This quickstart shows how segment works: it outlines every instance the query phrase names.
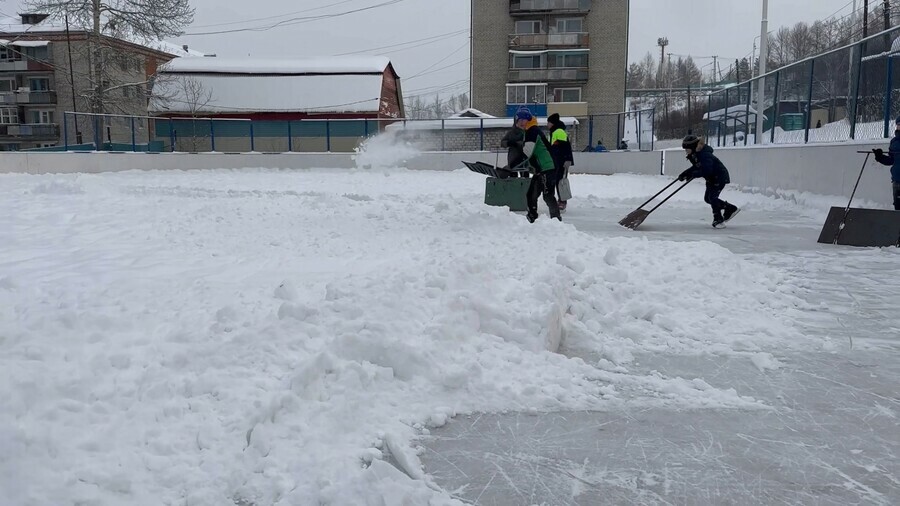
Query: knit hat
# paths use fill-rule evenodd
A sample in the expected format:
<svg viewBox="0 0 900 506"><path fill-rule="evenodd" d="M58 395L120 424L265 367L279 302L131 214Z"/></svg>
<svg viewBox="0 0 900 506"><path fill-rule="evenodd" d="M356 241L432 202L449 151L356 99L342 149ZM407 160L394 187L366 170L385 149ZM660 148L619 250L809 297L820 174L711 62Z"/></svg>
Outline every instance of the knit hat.
<svg viewBox="0 0 900 506"><path fill-rule="evenodd" d="M525 107L520 107L517 111L515 116L516 120L532 120L533 116L529 109Z"/></svg>
<svg viewBox="0 0 900 506"><path fill-rule="evenodd" d="M560 125L561 123L560 117L558 113L554 113L547 118L547 121L549 124Z"/></svg>

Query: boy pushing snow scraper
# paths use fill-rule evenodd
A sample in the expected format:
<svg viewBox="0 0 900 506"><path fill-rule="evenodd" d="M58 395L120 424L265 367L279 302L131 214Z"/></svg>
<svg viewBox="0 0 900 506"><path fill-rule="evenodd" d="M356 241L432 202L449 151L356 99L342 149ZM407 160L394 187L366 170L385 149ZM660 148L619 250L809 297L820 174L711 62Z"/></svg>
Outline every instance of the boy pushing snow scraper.
<svg viewBox="0 0 900 506"><path fill-rule="evenodd" d="M730 180L728 170L724 165L713 153L713 148L705 144L702 138L694 135L688 135L683 139L682 146L685 151L687 159L691 162L692 166L681 173L677 181L688 181L702 176L706 181L706 191L703 200L711 206L714 218L712 224L713 228L719 228L741 211L738 207L719 198L721 193Z"/></svg>
<svg viewBox="0 0 900 506"><path fill-rule="evenodd" d="M730 181L729 173L724 165L713 153L712 147L706 145L701 138L694 135L689 135L683 139L682 146L686 153L686 157L692 165L681 173L677 178L621 220L618 223L626 228L635 229L642 224L649 214L658 208L687 185L695 178L702 177L706 180L706 190L704 199L712 208L714 218L712 224L714 228L724 227L724 223L730 220L741 210L737 207L718 198L723 189ZM684 182L660 202L648 210L643 208L678 182Z"/></svg>

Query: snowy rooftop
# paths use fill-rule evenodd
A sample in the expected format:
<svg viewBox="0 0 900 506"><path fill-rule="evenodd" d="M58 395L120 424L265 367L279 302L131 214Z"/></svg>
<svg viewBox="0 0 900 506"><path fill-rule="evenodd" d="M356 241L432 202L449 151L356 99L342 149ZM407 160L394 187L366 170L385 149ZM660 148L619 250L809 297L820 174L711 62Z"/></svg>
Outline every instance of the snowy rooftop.
<svg viewBox="0 0 900 506"><path fill-rule="evenodd" d="M64 23L49 18L37 24L23 24L20 17L0 17L0 33L9 34L42 34L63 32L67 29ZM150 40L134 37L123 39L128 42L140 45L179 57L195 57L206 56L203 52L190 49L186 50L180 45L164 41L156 40ZM80 28L70 25L69 30L84 30L84 28Z"/></svg>
<svg viewBox="0 0 900 506"><path fill-rule="evenodd" d="M345 56L343 57L329 57L285 59L227 58L184 59L182 58L174 59L165 65L164 72L195 73L269 74L382 74L391 62L388 58L377 56Z"/></svg>
<svg viewBox="0 0 900 506"><path fill-rule="evenodd" d="M150 113L161 114L193 111L211 113L238 112L307 112L373 113L379 111L383 76L363 74L351 75L280 75L270 76L215 74L183 74L173 73L157 82L154 95L165 96L168 100L153 99L149 107ZM199 84L204 92L199 96L205 96L205 91L209 91L211 98L208 103L198 103L196 92L192 95L184 85L183 79L189 79ZM216 58L196 59L205 62Z"/></svg>

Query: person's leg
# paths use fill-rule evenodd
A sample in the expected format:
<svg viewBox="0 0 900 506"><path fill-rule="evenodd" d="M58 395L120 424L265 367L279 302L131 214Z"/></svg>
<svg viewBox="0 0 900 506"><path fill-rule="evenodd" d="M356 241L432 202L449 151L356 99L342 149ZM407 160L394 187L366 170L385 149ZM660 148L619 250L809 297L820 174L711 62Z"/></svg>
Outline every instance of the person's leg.
<svg viewBox="0 0 900 506"><path fill-rule="evenodd" d="M538 195L541 193L540 178L536 176L531 179L526 195L527 212L526 216L530 222L534 222L538 218L537 203Z"/></svg>
<svg viewBox="0 0 900 506"><path fill-rule="evenodd" d="M724 184L718 184L714 185L706 185L706 192L703 200L711 206L714 217L714 222L723 222L722 210L725 208L725 202L719 198L720 195L725 186Z"/></svg>
<svg viewBox="0 0 900 506"><path fill-rule="evenodd" d="M559 205L556 196L557 187L554 175L554 171L546 171L548 172L543 172L535 178L542 180L541 187L543 195L543 198L548 207L551 218L555 218L561 221L561 215Z"/></svg>
<svg viewBox="0 0 900 506"><path fill-rule="evenodd" d="M900 183L896 182L892 183L893 191L893 201L895 210L900 210Z"/></svg>

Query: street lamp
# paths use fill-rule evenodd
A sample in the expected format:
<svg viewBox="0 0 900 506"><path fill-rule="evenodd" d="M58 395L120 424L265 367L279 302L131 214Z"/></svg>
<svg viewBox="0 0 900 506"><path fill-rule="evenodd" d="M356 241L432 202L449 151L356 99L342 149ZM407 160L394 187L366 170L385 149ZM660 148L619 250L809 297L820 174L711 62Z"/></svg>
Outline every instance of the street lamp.
<svg viewBox="0 0 900 506"><path fill-rule="evenodd" d="M759 73L760 77L757 85L758 89L755 143L761 143L763 134L763 116L765 101L765 77L761 77L766 74L767 46L767 36L768 32L767 28L768 22L768 0L763 0L760 40L760 44Z"/></svg>

